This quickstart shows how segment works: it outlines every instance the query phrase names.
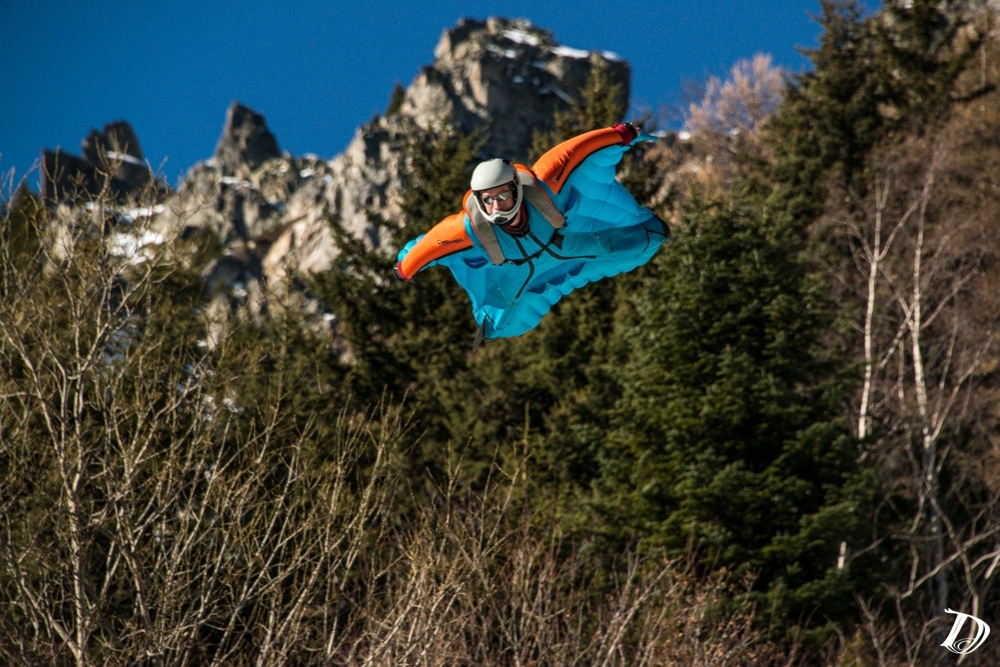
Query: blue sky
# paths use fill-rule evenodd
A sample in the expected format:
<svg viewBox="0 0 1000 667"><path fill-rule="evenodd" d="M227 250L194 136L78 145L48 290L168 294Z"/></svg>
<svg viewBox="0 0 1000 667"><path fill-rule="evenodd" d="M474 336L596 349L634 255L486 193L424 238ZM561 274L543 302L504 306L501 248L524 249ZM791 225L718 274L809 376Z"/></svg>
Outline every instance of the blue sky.
<svg viewBox="0 0 1000 667"><path fill-rule="evenodd" d="M693 2L689 0L615 2L607 0L551 0L547 2L514 2L386 0L347 1L245 0L100 1L0 0L0 172L15 170L17 180L28 173L28 184L37 189L37 173L28 172L44 146L79 153L80 140L92 129L122 118L133 124L148 162L173 186L196 161L211 157L221 131L227 106L236 99L264 115L282 150L331 157L343 151L358 126L385 108L395 82L408 85L422 66L431 63L440 34L464 16L483 20L493 14L525 19L552 32L563 45L586 50L613 51L629 61L633 72L632 99L635 108L656 111L679 100L684 83L724 75L738 59L770 53L777 64L796 72L809 67L795 47L814 47L821 30L812 17L820 11L819 0Z"/></svg>

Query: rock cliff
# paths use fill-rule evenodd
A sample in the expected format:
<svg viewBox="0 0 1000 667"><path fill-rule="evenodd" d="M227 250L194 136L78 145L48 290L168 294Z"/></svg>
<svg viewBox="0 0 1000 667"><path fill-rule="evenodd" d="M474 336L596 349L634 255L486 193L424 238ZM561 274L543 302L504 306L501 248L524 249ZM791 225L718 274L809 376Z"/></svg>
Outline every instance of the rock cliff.
<svg viewBox="0 0 1000 667"><path fill-rule="evenodd" d="M487 133L484 152L526 160L533 131L551 129L554 111L564 109L579 93L595 64L606 66L613 80L621 85L627 100L630 72L627 63L612 54L582 51L557 44L550 32L521 21L493 18L483 22L464 19L441 35L432 64L422 68L393 109L361 125L345 151L328 161L312 156L295 157L281 152L261 115L235 102L228 110L224 129L213 157L193 167L157 222L163 233L191 228L209 228L226 247L237 242L249 248L260 264L261 278L274 285L291 271L327 271L336 255L326 221L334 219L353 235L376 247L385 244L369 221L369 211L391 218L399 215L396 195L400 188L402 144L406 138L446 123L463 133L479 130Z"/></svg>
<svg viewBox="0 0 1000 667"><path fill-rule="evenodd" d="M534 132L552 130L555 111L568 109L596 66L604 67L627 103L630 75L629 64L613 54L569 48L556 42L550 32L525 22L493 17L485 21L463 19L442 34L430 65L423 67L405 90L396 92L389 110L360 126L344 152L328 160L313 155L295 156L282 152L263 115L234 101L226 113L223 130L212 157L193 166L175 192L159 188L157 206L144 209L149 229L166 240L207 234L221 251L204 269L206 283L214 294L212 313L247 305L259 314L270 307L267 295L277 295L276 301L305 298L287 289L289 275L330 270L337 253L329 228L331 219L373 248L387 245L369 219L371 212L391 219L399 216L397 196L403 183L401 166L404 141L448 125L460 133L485 132L484 153L526 161ZM126 199L155 181L130 125L120 120L84 140L82 157L45 151L46 181L44 196L55 201L72 186L95 192L103 185L100 165L110 161L110 185Z"/></svg>
<svg viewBox="0 0 1000 667"><path fill-rule="evenodd" d="M100 131L93 129L81 142L82 156L76 156L59 149L43 150L41 158L42 170L41 186L43 195L50 201L71 199L79 192L97 193L107 188L116 196L125 197L141 190L153 182L152 173L145 159L135 132L127 122L120 120L108 124Z"/></svg>

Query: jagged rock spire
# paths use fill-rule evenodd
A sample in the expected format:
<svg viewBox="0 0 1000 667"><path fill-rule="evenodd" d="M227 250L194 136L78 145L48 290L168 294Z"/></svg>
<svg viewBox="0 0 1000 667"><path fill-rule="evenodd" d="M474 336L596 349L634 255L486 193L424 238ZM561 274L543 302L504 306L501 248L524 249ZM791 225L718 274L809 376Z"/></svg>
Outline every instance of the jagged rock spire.
<svg viewBox="0 0 1000 667"><path fill-rule="evenodd" d="M128 122L121 120L106 124L101 132L93 128L81 143L82 156L75 156L58 148L54 150L43 149L41 183L43 196L50 201L74 198L83 193L97 193L107 186L115 194L121 196L137 193L152 182L153 175L144 157L136 133Z"/></svg>
<svg viewBox="0 0 1000 667"><path fill-rule="evenodd" d="M267 160L281 156L277 140L267 127L264 117L260 114L234 100L227 111L226 119L222 134L215 149L214 157L218 162L223 174L229 176L245 176L257 169Z"/></svg>

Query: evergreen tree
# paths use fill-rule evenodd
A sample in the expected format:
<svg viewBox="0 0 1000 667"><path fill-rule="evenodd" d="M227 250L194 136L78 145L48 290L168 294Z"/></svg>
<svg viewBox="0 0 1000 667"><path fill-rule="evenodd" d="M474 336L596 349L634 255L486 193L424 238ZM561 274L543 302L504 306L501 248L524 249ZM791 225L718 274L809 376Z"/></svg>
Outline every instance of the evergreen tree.
<svg viewBox="0 0 1000 667"><path fill-rule="evenodd" d="M886 95L883 73L879 71L869 27L857 2L823 0L820 22L823 29L819 49L806 52L813 64L813 71L800 76L790 82L783 105L765 126L764 137L775 151L775 161L770 177L775 186L774 208L789 213L794 220L811 220L821 211L825 195L825 176L831 172L850 182L859 171L870 148L884 133L886 120L878 110Z"/></svg>
<svg viewBox="0 0 1000 667"><path fill-rule="evenodd" d="M789 86L784 104L767 125L767 139L776 157L766 176L772 186L767 209L792 250L802 251L798 239L811 233L812 244L804 260L854 270L853 260L843 234L820 232L815 224L826 210L849 219L865 213L854 210L856 198L840 201L848 191L861 200L871 197L873 156L914 135L926 135L948 118L960 76L980 47L983 31L969 31L957 3L928 0L885 3L879 15L866 17L857 1L823 1L822 34L819 48L808 53L814 70L795 79ZM840 303L814 304L837 317L863 308L863 303L842 297ZM892 487L876 477L880 472L871 467L867 493L872 499L880 486ZM843 332L836 332L825 341L830 346L857 347ZM880 563L871 567L870 577L881 571L884 581L892 581L891 566ZM889 547L883 545L877 559L895 559ZM815 577L812 584L802 584L802 592L825 585ZM845 539L847 545L866 546L869 541ZM839 284L845 278L833 272L826 277ZM840 363L844 367L857 359L848 355ZM877 526L881 518L873 514L868 519ZM852 483L844 482L843 489L858 488ZM853 377L857 368L842 368ZM782 587L789 582L775 575ZM766 553L780 553L767 546Z"/></svg>
<svg viewBox="0 0 1000 667"><path fill-rule="evenodd" d="M405 101L405 89L401 82L397 81L391 94L390 99L385 115L387 118L396 115L402 107Z"/></svg>
<svg viewBox="0 0 1000 667"><path fill-rule="evenodd" d="M48 215L40 199L23 184L17 189L11 202L0 202L0 241L0 252L4 253L4 258L8 260L2 266L5 271L9 263L16 265L25 262L37 262L40 248L40 233L47 223ZM0 280L6 281L7 276L0 274Z"/></svg>
<svg viewBox="0 0 1000 667"><path fill-rule="evenodd" d="M841 541L858 544L862 503L852 438L838 419L838 389L816 349L824 324L816 296L798 260L796 243L753 207L721 209L697 203L684 217L678 235L655 258L649 275L635 292L632 315L619 323L618 344L628 353L619 376L623 390L602 457L602 473L593 505L607 534L618 540L639 540L677 556L694 547L707 567L746 569L756 574L759 591L770 591L772 606L794 618L809 616L821 609L830 618L841 616L853 606L851 573L833 570Z"/></svg>
<svg viewBox="0 0 1000 667"><path fill-rule="evenodd" d="M556 110L554 117L554 128L546 132L534 131L530 157L532 161L536 160L549 149L561 142L585 132L613 125L624 120L628 104L622 84L613 82L607 65L602 61L594 65L590 70L587 81L581 90L580 96L570 102L568 110Z"/></svg>
<svg viewBox="0 0 1000 667"><path fill-rule="evenodd" d="M788 214L795 225L809 224L823 208L827 179L832 176L851 187L863 188L865 161L875 146L909 128L940 121L960 74L981 46L985 30L967 31L968 21L958 10L958 2L948 2L944 12L934 0L886 3L881 16L866 17L858 0L822 0L820 47L806 52L814 70L791 80L783 105L766 126L764 137L776 154L770 177L775 192L769 205L778 214Z"/></svg>
<svg viewBox="0 0 1000 667"><path fill-rule="evenodd" d="M884 61L883 70L890 76L884 85L888 93L886 103L893 106L886 111L891 114L904 114L919 122L940 120L949 107L957 79L981 47L987 33L983 25L980 30L966 31L970 19L963 14L966 3L953 0L942 2L935 0L910 0L906 2L892 1L884 4L880 20L875 23L874 37L880 57Z"/></svg>

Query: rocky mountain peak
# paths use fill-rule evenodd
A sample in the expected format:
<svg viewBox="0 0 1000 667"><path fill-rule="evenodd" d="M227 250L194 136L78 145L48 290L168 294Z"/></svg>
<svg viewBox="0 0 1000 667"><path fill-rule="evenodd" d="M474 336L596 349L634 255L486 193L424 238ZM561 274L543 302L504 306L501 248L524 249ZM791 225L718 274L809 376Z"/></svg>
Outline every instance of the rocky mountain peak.
<svg viewBox="0 0 1000 667"><path fill-rule="evenodd" d="M424 130L447 118L463 133L489 128L486 152L525 162L534 129L550 129L554 112L565 108L580 92L595 65L607 67L611 80L621 85L621 102L628 103L630 71L627 63L613 53L581 50L560 45L550 31L534 26L528 21L494 17L484 21L462 19L453 27L444 31L435 50L435 61L422 69L407 91L399 113L412 118Z"/></svg>
<svg viewBox="0 0 1000 667"><path fill-rule="evenodd" d="M92 129L81 143L82 156L73 155L59 148L42 152L41 186L43 195L50 201L72 198L81 192L97 193L108 187L115 195L126 196L139 192L153 182L153 173L145 159L137 136L131 125L122 119L103 126L103 130Z"/></svg>
<svg viewBox="0 0 1000 667"><path fill-rule="evenodd" d="M423 67L405 91L401 104L384 115L380 115L360 127L345 152L331 160L329 178L320 198L325 208L306 215L276 243L263 265L277 275L283 265L327 267L334 256L324 227L327 214L332 214L349 232L377 247L384 242L369 222L370 211L391 219L399 217L397 194L402 186L402 155L405 138L448 125L461 134L486 131L484 153L526 162L534 133L553 129L555 111L565 110L578 98L594 67L605 67L612 82L620 86L623 104L629 99L630 66L616 55L607 52L585 51L560 45L550 32L524 21L495 17L482 21L463 19L442 33L431 64Z"/></svg>
<svg viewBox="0 0 1000 667"><path fill-rule="evenodd" d="M235 100L227 110L223 131L215 150L214 156L224 175L245 177L261 166L266 160L281 157L277 140L267 127L266 122L263 116Z"/></svg>
<svg viewBox="0 0 1000 667"><path fill-rule="evenodd" d="M483 21L464 19L442 33L432 63L422 68L392 110L361 125L345 151L327 162L314 157L295 158L282 155L262 115L235 102L227 110L225 125L213 158L192 169L163 220L167 227L179 225L210 230L225 246L238 241L252 246L264 280L277 287L290 272L329 270L337 253L327 224L333 218L350 233L375 248L386 244L369 220L372 212L391 219L399 218L398 194L402 186L403 145L409 137L449 125L459 133L486 131L485 153L526 161L534 132L552 129L555 111L566 109L579 94L594 67L604 67L627 101L630 72L628 64L613 54L579 50L560 45L550 32L523 21L496 17Z"/></svg>

